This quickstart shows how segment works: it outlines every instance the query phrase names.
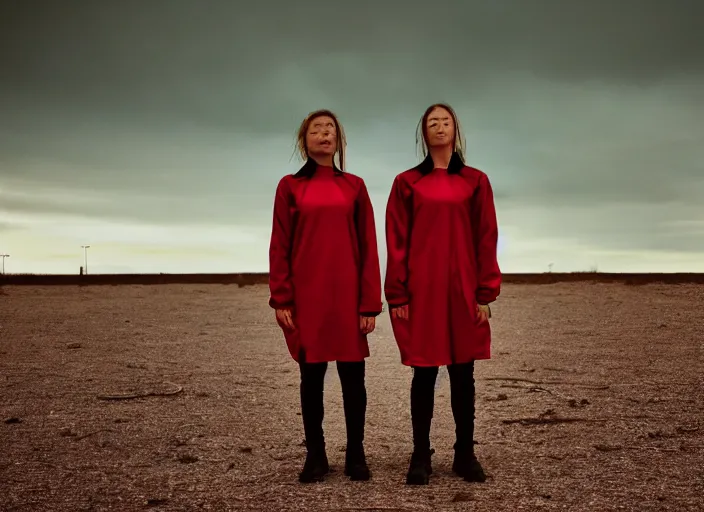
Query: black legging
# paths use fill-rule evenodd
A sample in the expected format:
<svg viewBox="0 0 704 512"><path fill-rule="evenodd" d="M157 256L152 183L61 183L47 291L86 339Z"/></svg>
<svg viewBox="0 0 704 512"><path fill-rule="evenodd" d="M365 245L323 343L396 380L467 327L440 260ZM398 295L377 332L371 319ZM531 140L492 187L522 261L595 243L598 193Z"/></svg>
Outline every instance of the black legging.
<svg viewBox="0 0 704 512"><path fill-rule="evenodd" d="M475 396L474 361L468 363L448 365L451 391L451 405L456 427L456 449L472 450L473 446L475 410ZM414 447L420 451L426 451L430 449L430 431L434 407L435 384L439 367L414 367L411 389L411 414L412 418Z"/></svg>
<svg viewBox="0 0 704 512"><path fill-rule="evenodd" d="M365 385L365 360L357 362L336 362L337 368L341 383L345 417L348 447L359 448L363 445L367 395ZM300 364L301 381L300 388L302 415L306 442L309 447L324 446L324 435L322 426L324 415L324 403L323 399L325 375L328 367L328 363L304 363Z"/></svg>

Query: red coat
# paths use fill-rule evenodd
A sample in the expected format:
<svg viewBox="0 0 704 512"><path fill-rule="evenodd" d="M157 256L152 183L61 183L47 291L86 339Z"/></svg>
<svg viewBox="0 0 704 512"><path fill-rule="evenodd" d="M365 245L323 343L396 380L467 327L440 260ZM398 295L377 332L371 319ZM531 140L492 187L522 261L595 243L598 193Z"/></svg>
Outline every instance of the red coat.
<svg viewBox="0 0 704 512"><path fill-rule="evenodd" d="M296 330L290 332L281 325L290 355L297 361L314 362L345 361L360 361L370 355L366 336L360 330L359 315L378 316L382 309L382 288L373 209L364 181L358 176L329 167L320 167L310 160L297 174L286 176L280 180L276 192L270 250L270 307L292 309Z"/></svg>
<svg viewBox="0 0 704 512"><path fill-rule="evenodd" d="M409 304L409 319L392 319L392 326L403 364L411 366L439 366L490 358L491 330L489 323L478 324L476 312L477 304L487 304L495 300L500 293L501 275L497 259L498 230L492 190L487 174L467 166L455 154L448 169L433 169L432 160L427 159L419 166L401 173L395 178L388 201L386 214L387 266L385 282L385 295L391 309L395 305Z"/></svg>

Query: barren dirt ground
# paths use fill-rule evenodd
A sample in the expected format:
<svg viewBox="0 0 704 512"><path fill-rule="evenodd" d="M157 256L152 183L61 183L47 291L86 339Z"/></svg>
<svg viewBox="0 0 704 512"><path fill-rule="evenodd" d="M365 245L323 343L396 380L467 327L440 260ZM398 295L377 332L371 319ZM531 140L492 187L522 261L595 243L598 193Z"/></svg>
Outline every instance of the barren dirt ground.
<svg viewBox="0 0 704 512"><path fill-rule="evenodd" d="M345 435L339 381L333 364L327 377L325 427L333 473L324 484L301 485L296 480L304 455L297 372L267 305L267 287L214 285L5 287L0 292L0 504L2 510L267 510L586 510L703 510L704 424L702 365L704 330L704 286L593 284L507 285L493 309L494 359L477 363L477 452L490 478L483 484L467 484L451 474L453 430L447 373L440 372L432 436L435 472L429 487L409 488L403 484L411 448L409 401L410 370L401 366L385 312L370 339L372 355L367 366L369 401L366 450L374 479L365 483L350 482L342 474ZM134 399L106 400L98 396L150 392L157 394Z"/></svg>

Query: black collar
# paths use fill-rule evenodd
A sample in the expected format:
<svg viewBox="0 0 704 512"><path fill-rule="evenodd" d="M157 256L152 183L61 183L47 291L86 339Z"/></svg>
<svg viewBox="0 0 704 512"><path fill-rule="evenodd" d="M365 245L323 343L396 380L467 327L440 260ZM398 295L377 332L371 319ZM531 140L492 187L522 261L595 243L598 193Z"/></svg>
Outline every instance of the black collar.
<svg viewBox="0 0 704 512"><path fill-rule="evenodd" d="M294 177L299 178L309 178L313 176L318 166L317 162L311 158L308 158L304 164L294 176ZM335 175L341 175L342 171L333 163L333 168L335 172Z"/></svg>
<svg viewBox="0 0 704 512"><path fill-rule="evenodd" d="M453 152L447 169L449 174L458 174L465 166L465 164L460 156L457 152ZM421 174L426 175L430 173L434 168L433 161L429 153L424 160L417 166L415 168L421 172Z"/></svg>

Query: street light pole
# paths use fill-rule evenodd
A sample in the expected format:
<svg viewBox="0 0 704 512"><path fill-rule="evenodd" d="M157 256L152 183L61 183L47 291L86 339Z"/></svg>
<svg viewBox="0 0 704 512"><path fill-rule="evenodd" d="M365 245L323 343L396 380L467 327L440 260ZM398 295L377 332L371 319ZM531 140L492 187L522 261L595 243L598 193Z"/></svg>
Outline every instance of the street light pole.
<svg viewBox="0 0 704 512"><path fill-rule="evenodd" d="M83 248L84 252L84 258L85 274L88 274L87 252L87 249L90 248L90 245L82 245L81 247Z"/></svg>
<svg viewBox="0 0 704 512"><path fill-rule="evenodd" d="M10 257L10 255L8 254L0 254L0 256L2 259L2 273L4 276L5 272L5 258Z"/></svg>

